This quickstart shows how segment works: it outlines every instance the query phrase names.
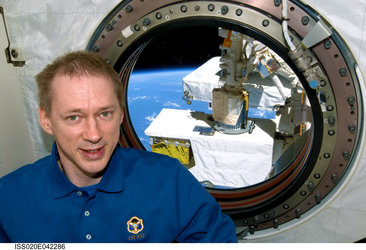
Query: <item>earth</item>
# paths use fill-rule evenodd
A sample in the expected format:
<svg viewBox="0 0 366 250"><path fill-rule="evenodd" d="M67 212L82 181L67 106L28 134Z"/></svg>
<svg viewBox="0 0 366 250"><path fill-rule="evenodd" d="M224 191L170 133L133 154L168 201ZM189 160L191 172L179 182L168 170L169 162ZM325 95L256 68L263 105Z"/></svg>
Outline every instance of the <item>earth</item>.
<svg viewBox="0 0 366 250"><path fill-rule="evenodd" d="M210 114L209 106L207 102L198 101L194 101L189 105L183 100L182 79L191 72L195 70L195 68L174 68L176 69L160 70L141 70L135 71L131 74L128 89L128 107L131 121L140 140L146 149L150 151L149 137L143 133L146 129L158 115L163 108L181 109L185 110L189 109L193 111L199 111Z"/></svg>

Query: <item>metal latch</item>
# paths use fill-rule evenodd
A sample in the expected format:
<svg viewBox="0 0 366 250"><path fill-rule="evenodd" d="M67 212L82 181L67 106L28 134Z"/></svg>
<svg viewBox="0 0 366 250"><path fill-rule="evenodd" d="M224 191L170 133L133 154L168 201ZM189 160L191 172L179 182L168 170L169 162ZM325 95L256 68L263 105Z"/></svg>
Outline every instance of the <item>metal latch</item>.
<svg viewBox="0 0 366 250"><path fill-rule="evenodd" d="M1 34L5 33L6 35L8 46L9 47L5 48L5 53L8 64L9 63L13 64L13 66L18 67L22 67L25 63L24 56L23 58L22 52L20 48L11 48L7 29L5 19L4 10L2 6L0 6L0 11L3 21L3 27L0 27Z"/></svg>

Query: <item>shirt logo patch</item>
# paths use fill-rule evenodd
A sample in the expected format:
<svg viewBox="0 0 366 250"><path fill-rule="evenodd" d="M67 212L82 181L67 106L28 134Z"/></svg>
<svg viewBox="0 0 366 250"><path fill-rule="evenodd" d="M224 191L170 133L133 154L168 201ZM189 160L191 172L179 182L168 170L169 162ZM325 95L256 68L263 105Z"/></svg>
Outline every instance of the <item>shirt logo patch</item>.
<svg viewBox="0 0 366 250"><path fill-rule="evenodd" d="M137 234L143 230L144 229L143 220L135 216L134 215L127 223L127 228L128 232L135 234Z"/></svg>

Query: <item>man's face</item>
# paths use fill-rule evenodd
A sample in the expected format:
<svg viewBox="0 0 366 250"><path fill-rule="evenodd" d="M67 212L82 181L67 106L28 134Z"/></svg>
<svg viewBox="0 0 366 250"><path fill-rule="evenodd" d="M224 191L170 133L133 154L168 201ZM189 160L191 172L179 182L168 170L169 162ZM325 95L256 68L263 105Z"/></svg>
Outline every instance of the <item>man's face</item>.
<svg viewBox="0 0 366 250"><path fill-rule="evenodd" d="M68 178L75 184L74 179L101 178L100 176L107 164L119 139L120 126L123 119L123 113L121 109L110 78L91 76L77 76L72 78L62 75L56 75L51 86L51 113L47 115L43 109L39 109L39 114L41 126L47 133L52 134L55 138L62 165Z"/></svg>

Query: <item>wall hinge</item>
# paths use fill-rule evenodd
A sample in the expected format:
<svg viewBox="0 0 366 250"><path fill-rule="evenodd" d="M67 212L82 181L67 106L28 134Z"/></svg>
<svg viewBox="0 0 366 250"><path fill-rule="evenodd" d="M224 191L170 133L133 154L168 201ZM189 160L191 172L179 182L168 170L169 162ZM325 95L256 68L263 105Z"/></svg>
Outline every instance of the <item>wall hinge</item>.
<svg viewBox="0 0 366 250"><path fill-rule="evenodd" d="M8 63L10 63L14 65L12 66L18 67L22 67L25 63L24 56L23 58L22 52L20 48L11 48L10 42L6 25L5 19L4 10L2 6L0 6L0 11L3 21L3 28L0 27L1 29L1 33L5 33L6 35L8 46L9 47L5 48L5 55Z"/></svg>

